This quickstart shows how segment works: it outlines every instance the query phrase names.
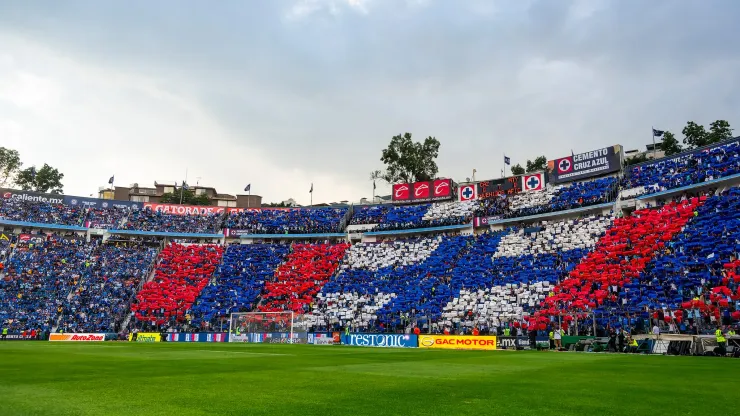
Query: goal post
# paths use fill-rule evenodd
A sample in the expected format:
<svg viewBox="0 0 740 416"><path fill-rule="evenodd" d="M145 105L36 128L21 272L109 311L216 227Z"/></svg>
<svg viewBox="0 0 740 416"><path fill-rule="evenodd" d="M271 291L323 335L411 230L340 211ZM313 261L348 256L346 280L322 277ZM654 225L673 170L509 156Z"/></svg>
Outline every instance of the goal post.
<svg viewBox="0 0 740 416"><path fill-rule="evenodd" d="M306 343L308 336L307 320L301 315L297 315L291 311L284 312L252 312L232 313L230 319L229 330L229 342L283 343Z"/></svg>

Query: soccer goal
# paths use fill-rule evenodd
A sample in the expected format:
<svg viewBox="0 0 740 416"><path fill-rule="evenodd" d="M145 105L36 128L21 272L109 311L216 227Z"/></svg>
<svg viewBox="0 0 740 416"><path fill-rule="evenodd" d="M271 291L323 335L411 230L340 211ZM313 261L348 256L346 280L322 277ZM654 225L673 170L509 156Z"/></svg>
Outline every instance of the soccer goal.
<svg viewBox="0 0 740 416"><path fill-rule="evenodd" d="M307 343L308 335L308 321L301 315L297 315L292 312L245 312L231 314L230 325L229 342L283 343Z"/></svg>

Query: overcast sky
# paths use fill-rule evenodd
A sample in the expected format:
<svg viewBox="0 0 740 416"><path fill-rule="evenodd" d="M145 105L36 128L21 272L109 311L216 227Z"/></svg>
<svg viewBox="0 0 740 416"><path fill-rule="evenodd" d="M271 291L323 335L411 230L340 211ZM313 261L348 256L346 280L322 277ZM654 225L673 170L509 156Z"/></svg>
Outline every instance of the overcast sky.
<svg viewBox="0 0 740 416"><path fill-rule="evenodd" d="M420 140L432 134L440 140L439 175L461 181L476 167L478 180L499 177L505 153L520 164L543 153L550 159L614 144L640 149L651 140L651 126L679 133L687 119L703 124L725 118L740 131L740 0L351 0L115 1L5 1L0 1L0 146L18 149L26 165L49 163L64 172L65 194L93 195L114 174L118 185L182 180L188 168L188 183L214 186L221 193L239 194L247 183L268 202L292 198L308 204L310 183L315 183L314 203L371 197L370 171L383 168L379 155L393 135L408 131ZM379 186L378 193L388 192L388 186Z"/></svg>

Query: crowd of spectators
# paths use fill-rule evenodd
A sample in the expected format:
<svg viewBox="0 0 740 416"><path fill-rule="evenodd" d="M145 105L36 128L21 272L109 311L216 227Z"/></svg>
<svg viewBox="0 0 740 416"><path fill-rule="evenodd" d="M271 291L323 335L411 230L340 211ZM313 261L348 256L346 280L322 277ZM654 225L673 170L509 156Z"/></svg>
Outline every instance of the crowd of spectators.
<svg viewBox="0 0 740 416"><path fill-rule="evenodd" d="M596 205L613 201L616 197L618 181L616 177L607 177L585 182L575 182L569 185L557 187L552 193L552 197L545 203L538 205L532 205L528 204L518 209L513 208L503 216L507 218L512 218L543 214ZM542 196L537 192L530 192L520 194L522 198L537 198Z"/></svg>
<svg viewBox="0 0 740 416"><path fill-rule="evenodd" d="M92 246L81 239L60 237L53 235L37 235L16 243L12 253L5 265L4 278L0 280L0 323L7 322L10 329L14 331L37 329L48 331L56 324L56 319L62 311L62 306L70 292L89 271L88 259Z"/></svg>
<svg viewBox="0 0 740 416"><path fill-rule="evenodd" d="M215 278L202 292L197 302L193 307L194 317L193 323L199 327L211 326L216 327L233 312L246 312L255 310L266 281L272 279L278 265L284 261L290 250L290 246L285 244L235 244L230 246L224 251L223 260L215 274Z"/></svg>
<svg viewBox="0 0 740 416"><path fill-rule="evenodd" d="M647 194L664 191L690 185L697 184L740 173L740 144L734 142L706 151L638 165L630 167L623 181L623 188L628 190L636 188L640 189L640 194Z"/></svg>
<svg viewBox="0 0 740 416"><path fill-rule="evenodd" d="M331 244L296 243L291 246L291 251L284 263L279 266L272 277L268 277L264 288L263 303L259 309L264 312L285 311L292 311L298 313L304 313L309 311L315 296L334 273L349 246L347 243Z"/></svg>
<svg viewBox="0 0 740 416"><path fill-rule="evenodd" d="M471 201L461 202L454 201L441 203L412 205L367 205L355 207L353 213L350 224L354 225L377 224L374 230L382 231L393 230L402 230L441 226L457 225L470 223L475 206L475 202Z"/></svg>
<svg viewBox="0 0 740 416"><path fill-rule="evenodd" d="M43 203L27 201L14 198L0 198L0 218L13 221L18 221L49 224L54 224L72 226L84 226L83 221L85 217L85 209L81 207L62 204Z"/></svg>
<svg viewBox="0 0 740 416"><path fill-rule="evenodd" d="M252 234L297 234L320 233L335 233L342 232L341 221L346 215L349 208L291 208L269 209L255 209L238 212L231 212L225 221L225 228L246 231Z"/></svg>
<svg viewBox="0 0 740 416"><path fill-rule="evenodd" d="M60 327L66 332L118 332L122 321L137 290L149 271L157 254L157 248L140 244L113 243L115 244L101 244L93 251L88 272L73 292L72 296L64 302Z"/></svg>
<svg viewBox="0 0 740 416"><path fill-rule="evenodd" d="M145 283L136 296L136 301L132 306L135 318L139 321L147 322L151 325L159 327L166 324L183 323L191 319L190 309L197 297L208 284L222 257L224 247L220 245L183 245L172 243L163 249L159 256L153 280Z"/></svg>
<svg viewBox="0 0 740 416"><path fill-rule="evenodd" d="M90 228L101 229L120 229L123 221L130 214L131 210L127 208L112 207L110 208L87 208L86 226Z"/></svg>
<svg viewBox="0 0 740 416"><path fill-rule="evenodd" d="M122 229L127 230L181 233L207 233L211 234L216 233L220 226L222 215L218 213L208 214L195 214L181 215L166 213L148 208L140 210L131 210L126 220L123 224Z"/></svg>

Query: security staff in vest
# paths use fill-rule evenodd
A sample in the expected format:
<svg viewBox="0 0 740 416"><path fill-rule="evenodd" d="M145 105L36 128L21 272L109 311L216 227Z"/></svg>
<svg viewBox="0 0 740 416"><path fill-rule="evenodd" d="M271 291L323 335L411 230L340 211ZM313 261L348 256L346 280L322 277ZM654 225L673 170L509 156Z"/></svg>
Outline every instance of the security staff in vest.
<svg viewBox="0 0 740 416"><path fill-rule="evenodd" d="M8 330L7 326L4 326L2 330L2 340L6 340L8 334Z"/></svg>
<svg viewBox="0 0 740 416"><path fill-rule="evenodd" d="M639 347L636 339L635 339L630 336L628 336L628 351L631 353L637 353Z"/></svg>
<svg viewBox="0 0 740 416"><path fill-rule="evenodd" d="M716 342L717 340L718 347L717 351L720 356L725 356L726 354L726 340L723 333L721 326L718 326L715 332Z"/></svg>
<svg viewBox="0 0 740 416"><path fill-rule="evenodd" d="M554 349L555 348L554 335L554 330L551 329L550 333L549 331L549 335L550 349Z"/></svg>

